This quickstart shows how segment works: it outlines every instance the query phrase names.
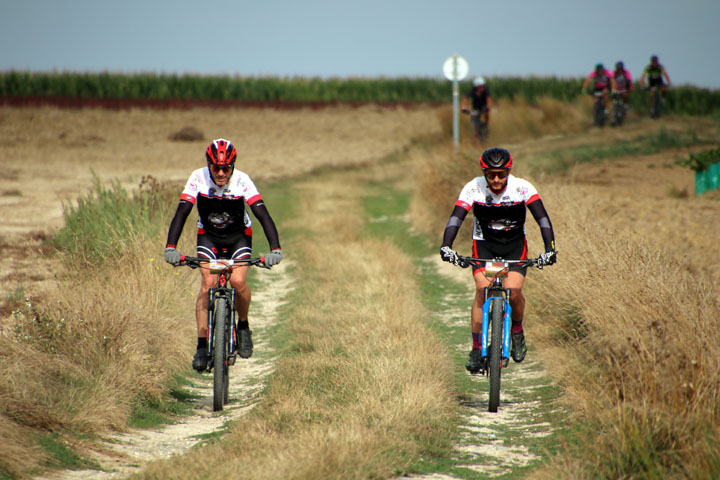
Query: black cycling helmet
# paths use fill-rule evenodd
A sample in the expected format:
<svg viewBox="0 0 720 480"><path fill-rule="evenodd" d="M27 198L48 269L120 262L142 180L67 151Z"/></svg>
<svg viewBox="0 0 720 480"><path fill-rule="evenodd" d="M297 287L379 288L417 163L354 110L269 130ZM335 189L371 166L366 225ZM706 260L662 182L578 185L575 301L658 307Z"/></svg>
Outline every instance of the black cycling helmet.
<svg viewBox="0 0 720 480"><path fill-rule="evenodd" d="M650 62L658 62L658 60L659 60L657 55L652 55L650 60L652 61Z"/></svg>
<svg viewBox="0 0 720 480"><path fill-rule="evenodd" d="M485 150L480 157L480 164L482 169L503 169L510 170L512 167L512 155L506 149L496 147Z"/></svg>
<svg viewBox="0 0 720 480"><path fill-rule="evenodd" d="M223 139L215 139L207 148L205 154L208 166L213 166L234 168L234 164L237 154L235 147L230 141Z"/></svg>
<svg viewBox="0 0 720 480"><path fill-rule="evenodd" d="M602 63L597 63L595 66L595 70L597 71L604 70L604 67Z"/></svg>
<svg viewBox="0 0 720 480"><path fill-rule="evenodd" d="M615 66L616 70L622 70L624 69L624 65L622 61L618 61Z"/></svg>

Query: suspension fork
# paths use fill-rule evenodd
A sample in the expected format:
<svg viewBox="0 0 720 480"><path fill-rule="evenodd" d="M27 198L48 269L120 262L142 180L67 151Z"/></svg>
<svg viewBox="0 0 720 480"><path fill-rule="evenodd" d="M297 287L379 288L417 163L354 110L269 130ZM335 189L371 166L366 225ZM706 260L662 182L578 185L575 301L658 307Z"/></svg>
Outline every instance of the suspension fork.
<svg viewBox="0 0 720 480"><path fill-rule="evenodd" d="M482 309L481 353L481 357L487 357L488 338L489 328L489 316L491 303L490 299L499 297L503 298L504 306L503 331L503 338L502 359L508 359L510 354L510 341L511 319L511 307L509 302L510 294L510 289L502 288L494 286L484 288L484 301ZM503 292L505 296L490 296L490 290Z"/></svg>

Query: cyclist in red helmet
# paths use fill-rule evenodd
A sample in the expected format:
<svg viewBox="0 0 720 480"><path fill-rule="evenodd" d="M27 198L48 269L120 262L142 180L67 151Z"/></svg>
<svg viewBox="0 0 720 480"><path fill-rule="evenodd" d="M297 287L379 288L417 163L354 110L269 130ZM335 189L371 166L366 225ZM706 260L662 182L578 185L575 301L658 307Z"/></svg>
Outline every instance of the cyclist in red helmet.
<svg viewBox="0 0 720 480"><path fill-rule="evenodd" d="M177 248L177 244L188 216L195 204L198 210L197 256L212 259L224 258L229 259L250 258L252 250L252 222L245 208L246 203L262 226L271 250L265 257L265 264L272 266L282 261L282 256L277 229L255 185L247 174L233 168L238 154L235 147L229 140L217 139L210 143L205 152L207 166L194 171L189 178L181 195L179 204L170 225L164 255L166 262L174 265L180 262L181 255ZM248 316L251 294L246 278L248 266L240 266L233 269L230 281L236 292L235 305L238 321L238 354L243 358L251 357L253 350L252 336L249 329ZM196 304L196 317L198 337L197 351L192 363L194 370L203 371L207 368L207 323L209 290L216 282L216 276L201 268L202 281Z"/></svg>
<svg viewBox="0 0 720 480"><path fill-rule="evenodd" d="M502 258L515 260L529 258L524 228L526 217L526 209L530 211L540 228L545 250L541 257L545 265L555 264L556 256L552 224L537 192L530 182L510 175L514 159L506 149L492 147L482 153L479 161L484 175L475 178L466 184L461 192L445 229L440 253L443 260L460 266L462 261L451 247L468 212L472 209L474 216L473 241L473 256L477 258ZM522 323L524 315L525 299L522 292L526 269L515 265L510 267L508 276L504 281L504 287L511 290L510 302L512 323L511 332L511 356L515 362L522 362L527 352ZM485 268L480 266L473 266L473 274L476 287L476 293L471 312L472 347L466 369L474 374L481 369L481 338L483 291L491 282L483 275L479 275Z"/></svg>

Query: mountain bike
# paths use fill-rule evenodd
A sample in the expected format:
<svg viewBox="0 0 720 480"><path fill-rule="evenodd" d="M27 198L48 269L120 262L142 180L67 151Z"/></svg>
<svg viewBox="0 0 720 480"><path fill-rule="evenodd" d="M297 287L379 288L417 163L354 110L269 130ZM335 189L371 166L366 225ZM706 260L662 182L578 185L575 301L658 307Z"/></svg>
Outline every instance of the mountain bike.
<svg viewBox="0 0 720 480"><path fill-rule="evenodd" d="M620 126L623 124L625 116L627 112L627 105L624 100L623 94L625 93L625 90L618 90L613 93L613 98L612 102L613 106L611 122L611 126Z"/></svg>
<svg viewBox="0 0 720 480"><path fill-rule="evenodd" d="M479 140L485 139L489 134L489 128L488 124L484 121L481 114L488 110L486 108L482 110L464 110L463 113L471 115L471 120L472 132L475 137Z"/></svg>
<svg viewBox="0 0 720 480"><path fill-rule="evenodd" d="M490 285L484 288L484 301L482 309L481 350L481 369L478 373L489 376L489 391L488 412L497 412L500 402L501 369L508 366L510 354L511 307L509 302L510 290L503 287L503 280L508 274L510 265L519 265L525 267L535 266L539 269L543 268L544 264L541 258L518 260L508 260L500 258L486 259L459 256L461 266L466 267L473 265L485 265L484 275L492 280Z"/></svg>
<svg viewBox="0 0 720 480"><path fill-rule="evenodd" d="M211 273L219 275L216 285L209 290L208 319L207 331L208 339L208 361L206 371L213 372L213 411L219 411L223 409L223 405L228 403L229 383L229 367L235 364L237 338L236 313L234 304L235 292L230 283L230 276L234 267L248 265L271 269L263 263L265 258L231 259L210 259L199 257L191 257L181 256L180 266L208 269Z"/></svg>
<svg viewBox="0 0 720 480"><path fill-rule="evenodd" d="M603 91L595 91L593 94L594 98L593 113L593 117L594 125L603 127L607 118L607 111L603 99Z"/></svg>

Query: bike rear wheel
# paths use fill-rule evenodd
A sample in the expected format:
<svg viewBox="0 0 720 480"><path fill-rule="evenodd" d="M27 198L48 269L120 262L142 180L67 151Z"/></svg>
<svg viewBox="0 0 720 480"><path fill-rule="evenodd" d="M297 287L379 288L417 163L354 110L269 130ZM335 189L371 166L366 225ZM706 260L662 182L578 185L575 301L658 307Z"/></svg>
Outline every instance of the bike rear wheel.
<svg viewBox="0 0 720 480"><path fill-rule="evenodd" d="M226 391L228 383L228 366L226 360L226 351L227 347L226 330L228 314L226 299L220 298L215 302L214 317L215 328L213 352L213 411L219 411L223 409L223 404L226 403Z"/></svg>
<svg viewBox="0 0 720 480"><path fill-rule="evenodd" d="M501 373L502 353L504 314L505 299L497 297L492 299L491 308L491 319L490 323L491 331L490 335L491 341L488 356L489 386L489 395L488 410L491 412L497 412L500 401L500 393Z"/></svg>

